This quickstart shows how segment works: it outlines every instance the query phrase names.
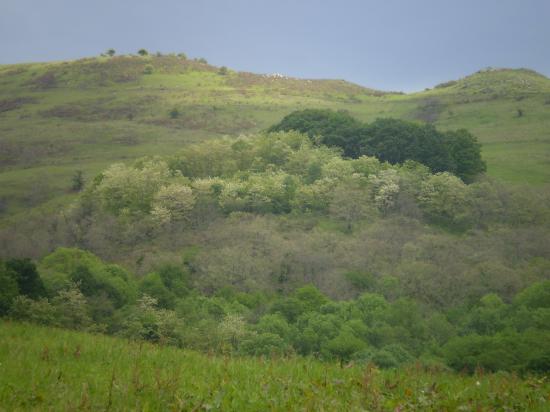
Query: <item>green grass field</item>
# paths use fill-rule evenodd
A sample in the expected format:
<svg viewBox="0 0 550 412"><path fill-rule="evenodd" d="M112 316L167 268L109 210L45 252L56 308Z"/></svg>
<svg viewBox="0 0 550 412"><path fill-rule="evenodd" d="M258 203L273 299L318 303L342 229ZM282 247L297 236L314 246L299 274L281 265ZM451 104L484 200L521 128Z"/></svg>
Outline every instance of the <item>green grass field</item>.
<svg viewBox="0 0 550 412"><path fill-rule="evenodd" d="M1 322L0 330L0 411L34 410L68 410L219 411L286 411L293 410L316 411L547 411L550 407L550 382L543 376L518 376L506 373L486 374L479 372L473 376L461 375L414 365L398 370L381 371L370 365L341 365L302 358L279 359L241 358L210 356L175 348L158 346L102 336L7 322Z"/></svg>
<svg viewBox="0 0 550 412"><path fill-rule="evenodd" d="M81 169L89 179L112 162L131 160L145 155L170 154L189 143L219 136L245 134L264 129L294 110L302 108L327 108L347 110L361 120L368 121L380 117L394 117L431 122L444 129L468 128L484 143L483 153L488 163L488 174L511 183L550 184L550 79L528 70L483 71L448 85L413 94L384 93L339 80L312 80L285 78L229 71L225 76L213 66L172 56L122 56L113 58L98 57L74 61L0 66L0 219L24 218L28 210L67 199L72 174Z"/></svg>

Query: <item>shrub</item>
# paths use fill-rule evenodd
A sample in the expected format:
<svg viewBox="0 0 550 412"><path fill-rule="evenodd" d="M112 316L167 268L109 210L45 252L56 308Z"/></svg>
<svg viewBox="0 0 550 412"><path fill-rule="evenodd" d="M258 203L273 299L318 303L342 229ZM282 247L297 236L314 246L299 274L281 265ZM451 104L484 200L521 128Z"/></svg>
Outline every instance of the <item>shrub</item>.
<svg viewBox="0 0 550 412"><path fill-rule="evenodd" d="M175 119L179 117L180 113L178 109L177 108L173 108L169 113L169 115L171 119Z"/></svg>
<svg viewBox="0 0 550 412"><path fill-rule="evenodd" d="M84 180L83 173L81 170L77 170L73 175L71 181L71 190L75 192L80 192L84 187L85 182Z"/></svg>
<svg viewBox="0 0 550 412"><path fill-rule="evenodd" d="M43 325L56 325L56 313L55 309L45 297L38 300L33 300L20 294L13 302L9 314L12 319L20 321L26 321Z"/></svg>
<svg viewBox="0 0 550 412"><path fill-rule="evenodd" d="M245 355L264 356L282 355L287 352L289 348L281 337L272 333L260 333L262 334L253 335L242 341L240 348L240 352Z"/></svg>

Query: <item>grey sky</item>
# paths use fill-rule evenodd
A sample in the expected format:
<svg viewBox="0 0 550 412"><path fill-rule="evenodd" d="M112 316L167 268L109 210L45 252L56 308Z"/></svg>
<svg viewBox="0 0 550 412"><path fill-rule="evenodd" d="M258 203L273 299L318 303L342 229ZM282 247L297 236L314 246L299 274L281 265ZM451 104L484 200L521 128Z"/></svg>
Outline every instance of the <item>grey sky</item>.
<svg viewBox="0 0 550 412"><path fill-rule="evenodd" d="M265 73L278 72L293 76L311 78L341 78L371 87L388 90L419 90L446 80L462 77L484 67L528 67L550 76L550 0L324 0L147 0L0 0L0 63L8 63L70 59L96 55L111 47L119 53L135 53L138 48L164 52L184 52L191 57L204 57L212 64L225 65L234 69Z"/></svg>

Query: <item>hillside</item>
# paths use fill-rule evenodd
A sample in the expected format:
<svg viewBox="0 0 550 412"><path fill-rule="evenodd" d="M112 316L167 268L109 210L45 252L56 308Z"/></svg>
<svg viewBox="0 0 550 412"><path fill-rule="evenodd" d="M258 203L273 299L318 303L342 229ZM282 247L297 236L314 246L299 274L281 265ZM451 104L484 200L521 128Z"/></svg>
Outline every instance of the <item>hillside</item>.
<svg viewBox="0 0 550 412"><path fill-rule="evenodd" d="M130 160L146 155L169 154L190 143L221 136L255 132L266 128L297 108L329 108L346 110L361 120L369 121L379 117L394 117L432 122L443 129L468 128L483 142L483 154L488 163L488 174L512 183L547 184L550 180L548 164L550 135L550 79L528 70L487 70L424 92L409 94L387 93L336 80L311 80L288 78L281 75L259 75L222 69L197 61L175 56L122 56L91 58L68 62L9 65L0 68L0 213L6 218L39 206L46 211L71 200L71 177L80 169L87 180L113 162Z"/></svg>
<svg viewBox="0 0 550 412"><path fill-rule="evenodd" d="M368 410L373 411L406 410L438 411L443 410L468 410L487 411L495 409L541 411L547 410L549 384L543 377L521 377L511 374L460 376L433 368L411 367L402 371L381 371L372 366L350 364L343 369L337 364L323 364L310 359L254 359L201 355L194 352L86 334L26 325L2 322L0 326L0 402L2 410L121 410L246 411L269 410L275 411L298 410Z"/></svg>
<svg viewBox="0 0 550 412"><path fill-rule="evenodd" d="M548 401L545 377L550 369L550 201L548 167L549 79L528 70L488 70L414 94L387 93L336 80L308 80L237 72L180 56L95 57L78 61L0 67L0 201L0 406L10 409L263 410L545 410Z"/></svg>

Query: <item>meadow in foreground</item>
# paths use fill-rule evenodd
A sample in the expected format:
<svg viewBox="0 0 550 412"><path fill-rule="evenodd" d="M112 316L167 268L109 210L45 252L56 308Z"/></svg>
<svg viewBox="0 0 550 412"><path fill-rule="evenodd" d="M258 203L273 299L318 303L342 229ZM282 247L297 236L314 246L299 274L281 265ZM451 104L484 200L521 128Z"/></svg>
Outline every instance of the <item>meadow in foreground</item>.
<svg viewBox="0 0 550 412"><path fill-rule="evenodd" d="M550 384L545 376L519 376L507 373L463 375L429 368L416 364L401 369L381 371L369 364L350 364L342 367L336 363L324 363L306 358L249 358L209 356L190 351L101 336L3 321L0 326L0 410L155 410L194 411L213 410L236 411L286 411L291 410L330 411L547 411L550 406Z"/></svg>

